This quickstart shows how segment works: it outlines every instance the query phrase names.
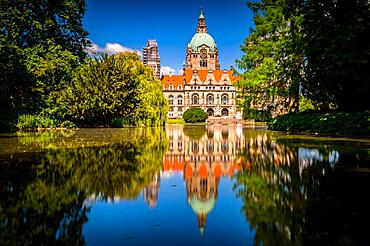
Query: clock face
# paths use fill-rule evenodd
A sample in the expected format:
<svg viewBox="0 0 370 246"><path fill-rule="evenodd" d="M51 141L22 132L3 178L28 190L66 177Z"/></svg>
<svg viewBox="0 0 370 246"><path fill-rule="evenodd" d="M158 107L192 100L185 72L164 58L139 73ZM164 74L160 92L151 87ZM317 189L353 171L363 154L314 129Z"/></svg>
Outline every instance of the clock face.
<svg viewBox="0 0 370 246"><path fill-rule="evenodd" d="M207 50L205 49L201 49L200 51L200 55L202 59L208 58L207 57Z"/></svg>

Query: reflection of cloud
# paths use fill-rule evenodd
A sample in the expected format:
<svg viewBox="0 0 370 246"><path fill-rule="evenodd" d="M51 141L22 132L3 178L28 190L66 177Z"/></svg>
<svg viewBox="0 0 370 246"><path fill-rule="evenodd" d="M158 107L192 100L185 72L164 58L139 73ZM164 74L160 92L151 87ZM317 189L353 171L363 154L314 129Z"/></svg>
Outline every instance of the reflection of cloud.
<svg viewBox="0 0 370 246"><path fill-rule="evenodd" d="M109 43L111 42L106 43L104 47L100 47L100 46L93 42L92 42L90 47L89 47L86 49L88 53L93 54L100 52L106 53L109 54L115 54L123 52L134 52L138 54L140 56L142 55L140 51L129 48L118 43Z"/></svg>
<svg viewBox="0 0 370 246"><path fill-rule="evenodd" d="M301 148L299 148L299 163L300 175L302 174L303 170L312 165L316 162L318 161L322 162L324 159L323 153L322 155L319 150L315 149ZM335 165L339 160L339 153L334 150L329 153L328 154L328 161L331 167L334 167Z"/></svg>

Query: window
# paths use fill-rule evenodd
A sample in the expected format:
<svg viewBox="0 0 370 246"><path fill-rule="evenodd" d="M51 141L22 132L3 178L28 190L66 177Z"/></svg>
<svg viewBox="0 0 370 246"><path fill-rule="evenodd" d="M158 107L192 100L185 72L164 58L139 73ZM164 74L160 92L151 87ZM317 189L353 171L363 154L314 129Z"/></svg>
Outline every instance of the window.
<svg viewBox="0 0 370 246"><path fill-rule="evenodd" d="M180 85L182 84L178 85L178 90L182 90L182 85Z"/></svg>
<svg viewBox="0 0 370 246"><path fill-rule="evenodd" d="M196 105L199 104L199 96L196 94L195 93L192 97L191 101L193 102L191 103Z"/></svg>
<svg viewBox="0 0 370 246"><path fill-rule="evenodd" d="M168 98L170 106L171 105L175 104L174 103L174 98L171 94ZM170 111L171 111L171 110L170 109Z"/></svg>
<svg viewBox="0 0 370 246"><path fill-rule="evenodd" d="M227 105L229 103L229 99L228 95L224 94L226 95L223 95L221 100L222 102L222 104Z"/></svg>
<svg viewBox="0 0 370 246"><path fill-rule="evenodd" d="M200 67L207 67L207 60L200 60Z"/></svg>
<svg viewBox="0 0 370 246"><path fill-rule="evenodd" d="M207 104L210 105L214 104L214 96L212 94L208 94L207 99Z"/></svg>
<svg viewBox="0 0 370 246"><path fill-rule="evenodd" d="M178 105L182 105L183 103L183 98L180 94L180 96L178 96Z"/></svg>
<svg viewBox="0 0 370 246"><path fill-rule="evenodd" d="M173 90L174 88L173 84L170 84L169 86L169 90Z"/></svg>

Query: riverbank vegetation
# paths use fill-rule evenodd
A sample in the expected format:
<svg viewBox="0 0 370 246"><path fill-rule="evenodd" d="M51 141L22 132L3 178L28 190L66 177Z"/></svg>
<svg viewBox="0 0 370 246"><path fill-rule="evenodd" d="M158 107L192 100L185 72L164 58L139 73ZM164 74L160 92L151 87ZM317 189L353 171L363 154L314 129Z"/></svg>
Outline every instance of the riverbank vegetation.
<svg viewBox="0 0 370 246"><path fill-rule="evenodd" d="M312 134L319 133L333 135L361 135L370 136L370 113L365 112L354 112L350 113L340 112L324 113L312 111L306 111L304 112L297 112L284 115L278 117L271 123L270 128L274 130L297 132L303 132Z"/></svg>
<svg viewBox="0 0 370 246"><path fill-rule="evenodd" d="M164 124L167 111L167 102L162 93L161 82L154 77L151 70L145 67L136 54L126 53L109 56L105 54L88 54L90 43L87 37L88 33L84 28L82 22L86 9L86 4L84 0L76 0L70 1L64 0L51 4L47 1L30 4L23 1L14 1L4 0L0 8L0 68L2 72L0 79L0 129L6 131L16 127L22 129L30 128L59 127L75 125L87 127L92 126L110 126L113 120L117 124L116 118L123 118L122 125L160 125Z"/></svg>
<svg viewBox="0 0 370 246"><path fill-rule="evenodd" d="M336 132L338 119L342 119L345 124L353 124L345 127L357 128L358 123L355 112L365 112L370 110L370 80L369 62L370 58L370 43L365 41L370 33L370 2L365 0L347 1L322 0L294 1L281 0L273 1L261 0L263 1L248 1L248 5L254 15L254 26L241 47L244 54L237 62L238 67L242 72L242 78L238 85L241 91L240 103L244 110L250 112L249 108L271 112L274 117L280 115L305 110L311 110L307 113L281 117L274 121L275 129L294 129L300 124L299 128L314 132L318 131L323 133ZM326 113L330 115L335 115L335 120L319 121L318 128L310 123L295 123L307 117L318 120L326 117ZM345 117L346 113L354 115L356 119L349 119ZM361 124L366 123L368 128L369 123L361 120Z"/></svg>

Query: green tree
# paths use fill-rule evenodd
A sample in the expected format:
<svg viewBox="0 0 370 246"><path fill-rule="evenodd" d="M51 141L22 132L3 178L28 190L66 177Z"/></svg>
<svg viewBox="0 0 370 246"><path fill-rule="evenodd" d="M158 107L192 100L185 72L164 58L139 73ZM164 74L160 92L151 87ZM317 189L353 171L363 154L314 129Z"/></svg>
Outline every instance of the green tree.
<svg viewBox="0 0 370 246"><path fill-rule="evenodd" d="M300 24L302 21L302 16L297 8L288 9L287 0L270 1L264 0L260 2L248 1L248 5L254 14L255 29L250 28L250 34L246 39L241 47L244 54L242 58L237 61L238 67L244 71L242 78L244 78L238 83L242 90L242 101L244 108L255 107L265 110L278 110L279 106L288 109L289 112L298 110L299 87L303 80L302 73L304 62L302 43L302 32Z"/></svg>
<svg viewBox="0 0 370 246"><path fill-rule="evenodd" d="M110 56L105 54L92 60L86 64L81 66L75 74L71 84L60 93L57 106L59 109L63 118L82 125L108 125L116 118L122 118L125 125L163 125L166 119L168 103L162 92L162 85L160 81L154 77L152 70L144 65L136 54L128 52Z"/></svg>
<svg viewBox="0 0 370 246"><path fill-rule="evenodd" d="M85 0L72 0L48 1L36 0L24 1L2 0L0 6L0 69L2 73L0 80L0 125L2 130L4 126L9 126L9 122L13 121L17 114L32 113L39 110L44 102L39 105L38 99L43 99L45 94L47 94L47 90L43 90L41 95L34 91L40 91L40 83L47 85L42 87L52 87L60 82L62 75L56 75L56 73L67 73L67 69L63 72L66 58L61 64L61 67L55 66L64 59L62 52L70 52L67 57L78 56L81 62L86 56L84 49L89 43L87 39L87 33L83 27L82 22L85 12ZM49 52L53 53L50 55L46 54ZM36 63L41 61L41 65ZM54 78L49 78L50 74ZM50 71L54 69L54 73ZM49 83L53 80L53 84Z"/></svg>
<svg viewBox="0 0 370 246"><path fill-rule="evenodd" d="M370 109L370 101L368 97L370 94L370 44L369 40L370 26L370 2L366 0L356 0L352 1L342 0L310 0L308 1L296 1L301 3L305 17L302 24L304 31L304 37L305 55L307 58L307 67L305 71L307 79L307 83L303 84L304 94L318 104L324 109L333 108L337 108L343 111L357 111Z"/></svg>
<svg viewBox="0 0 370 246"><path fill-rule="evenodd" d="M187 109L183 115L183 118L186 123L193 123L204 122L208 119L208 115L203 109L199 108L189 108L188 111Z"/></svg>

